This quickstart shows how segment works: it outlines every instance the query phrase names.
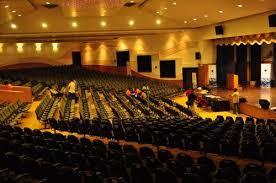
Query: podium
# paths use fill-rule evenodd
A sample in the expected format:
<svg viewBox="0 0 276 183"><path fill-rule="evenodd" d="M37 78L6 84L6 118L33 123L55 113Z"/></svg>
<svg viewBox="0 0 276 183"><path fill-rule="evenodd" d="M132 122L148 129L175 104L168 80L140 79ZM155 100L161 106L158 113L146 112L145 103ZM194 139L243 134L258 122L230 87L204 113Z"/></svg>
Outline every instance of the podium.
<svg viewBox="0 0 276 183"><path fill-rule="evenodd" d="M228 89L234 90L232 89L237 88L238 88L239 85L237 84L239 84L238 79L238 75L232 74L227 74L226 87Z"/></svg>

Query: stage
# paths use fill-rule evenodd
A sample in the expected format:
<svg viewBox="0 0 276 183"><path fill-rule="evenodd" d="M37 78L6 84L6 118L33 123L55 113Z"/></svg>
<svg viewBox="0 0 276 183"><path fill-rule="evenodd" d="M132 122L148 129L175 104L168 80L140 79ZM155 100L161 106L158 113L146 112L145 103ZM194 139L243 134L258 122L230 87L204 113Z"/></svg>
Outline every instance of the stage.
<svg viewBox="0 0 276 183"><path fill-rule="evenodd" d="M242 104L241 105L241 112L247 115L259 118L263 118L266 119L271 118L275 118L276 120L276 112L271 111L269 110L265 110L261 109L259 103L259 99L265 99L269 101L270 103L270 108L275 107L276 107L276 87L272 88L252 88L248 87L240 90L239 89L240 97L245 97L247 101L246 103ZM220 88L215 88L211 90L212 94L220 96L224 98L231 99L230 95L233 93L233 90L229 90Z"/></svg>

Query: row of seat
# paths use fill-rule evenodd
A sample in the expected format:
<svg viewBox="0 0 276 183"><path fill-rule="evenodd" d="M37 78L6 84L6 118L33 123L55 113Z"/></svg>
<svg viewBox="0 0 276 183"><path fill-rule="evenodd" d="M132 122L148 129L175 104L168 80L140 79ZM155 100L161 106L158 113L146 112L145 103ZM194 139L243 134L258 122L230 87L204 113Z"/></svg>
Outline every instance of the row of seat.
<svg viewBox="0 0 276 183"><path fill-rule="evenodd" d="M17 103L12 103L8 105L0 110L0 123L3 124L18 124L20 119L22 118L23 114L29 110L30 106L30 105L20 102L15 102Z"/></svg>
<svg viewBox="0 0 276 183"><path fill-rule="evenodd" d="M42 68L32 69L25 69L2 71L1 70L0 77L4 79L19 80L27 80L32 81L32 87L34 87L34 84L40 83L43 85L51 86L56 84L61 85L67 85L71 80L76 79L80 86L91 87L94 89L99 90L103 89L108 90L124 91L129 87L133 88L134 87L142 88L144 86L149 86L151 91L152 95L166 96L175 94L181 91L180 87L176 85L170 85L162 82L150 80L133 76L134 77L130 77L99 72L86 70L81 68L77 68L70 66L59 66L57 67Z"/></svg>
<svg viewBox="0 0 276 183"><path fill-rule="evenodd" d="M169 151L164 149L159 149L156 154L150 147L143 146L138 149L129 144L121 145L116 142L112 141L105 144L100 140L96 139L92 141L83 137L79 139L72 135L65 136L61 134L53 134L49 132L43 132L26 128L13 127L8 125L0 125L0 181L7 177L1 177L3 170L12 172L16 175L25 174L25 177L31 178L40 182L79 182L83 183L90 182L102 183L106 182L137 183L169 183L252 183L273 183L276 179L276 167L268 170L259 164L250 163L241 168L235 161L227 159L222 159L217 165L213 160L205 156L194 159L189 155L182 152L174 155Z"/></svg>
<svg viewBox="0 0 276 183"><path fill-rule="evenodd" d="M38 106L35 111L37 118L38 119L45 122L49 119L53 118L55 112L58 106L59 100L59 98L55 96L51 97L49 95L45 95Z"/></svg>
<svg viewBox="0 0 276 183"><path fill-rule="evenodd" d="M69 121L69 122L76 118L75 109L75 99L71 99L64 97L62 97L60 104L59 113L60 111L60 119L61 119L65 121Z"/></svg>

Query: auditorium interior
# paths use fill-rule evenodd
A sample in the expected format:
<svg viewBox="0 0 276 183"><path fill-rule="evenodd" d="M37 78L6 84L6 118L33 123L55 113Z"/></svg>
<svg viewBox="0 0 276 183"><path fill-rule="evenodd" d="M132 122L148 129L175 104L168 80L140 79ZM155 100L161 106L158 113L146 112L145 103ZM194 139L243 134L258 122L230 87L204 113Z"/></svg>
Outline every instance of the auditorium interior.
<svg viewBox="0 0 276 183"><path fill-rule="evenodd" d="M0 0L0 183L192 183L276 183L276 0L64 0Z"/></svg>

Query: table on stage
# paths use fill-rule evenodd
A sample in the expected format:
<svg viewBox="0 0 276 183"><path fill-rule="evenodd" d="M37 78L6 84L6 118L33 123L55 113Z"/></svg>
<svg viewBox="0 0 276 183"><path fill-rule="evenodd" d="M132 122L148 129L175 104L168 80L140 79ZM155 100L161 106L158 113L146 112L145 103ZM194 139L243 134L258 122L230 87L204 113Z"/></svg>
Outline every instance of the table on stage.
<svg viewBox="0 0 276 183"><path fill-rule="evenodd" d="M202 96L204 97L203 98L207 100L211 107L212 111L216 112L223 111L229 111L230 109L230 102L229 100L218 96L207 94Z"/></svg>

